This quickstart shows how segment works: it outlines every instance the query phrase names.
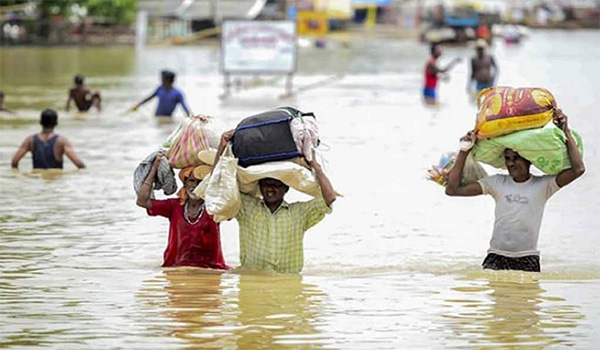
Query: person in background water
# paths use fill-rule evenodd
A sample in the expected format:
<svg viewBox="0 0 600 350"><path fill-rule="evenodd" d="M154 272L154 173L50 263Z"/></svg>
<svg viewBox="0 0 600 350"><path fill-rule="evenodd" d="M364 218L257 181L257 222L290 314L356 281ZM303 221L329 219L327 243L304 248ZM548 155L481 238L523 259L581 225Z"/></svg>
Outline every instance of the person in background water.
<svg viewBox="0 0 600 350"><path fill-rule="evenodd" d="M477 94L484 89L494 86L498 75L498 67L493 57L486 52L488 45L486 41L478 38L476 46L476 55L471 60L471 72L467 86L467 92L472 94L472 86L475 81L475 88Z"/></svg>
<svg viewBox="0 0 600 350"><path fill-rule="evenodd" d="M5 95L3 91L0 91L0 112L14 113L11 110L4 106L4 103Z"/></svg>
<svg viewBox="0 0 600 350"><path fill-rule="evenodd" d="M99 113L102 110L101 105L101 98L99 90L92 94L90 90L84 85L84 77L81 75L76 75L74 78L74 87L69 90L68 98L66 104L66 111L69 111L71 99L74 101L77 108L80 112L84 112L89 110L94 105Z"/></svg>
<svg viewBox="0 0 600 350"><path fill-rule="evenodd" d="M84 164L76 155L71 144L65 137L54 133L54 129L58 123L58 117L56 111L49 109L45 109L41 114L40 124L42 125L42 131L38 134L31 135L25 138L12 160L11 165L13 169L17 169L19 161L24 157L27 152L32 152L33 169L63 169L63 155L65 155L74 163L77 168L81 169L86 168Z"/></svg>
<svg viewBox="0 0 600 350"><path fill-rule="evenodd" d="M430 48L431 56L427 62L425 69L425 85L423 91L424 98L426 103L430 105L435 105L437 102L436 89L440 74L446 73L448 71L455 65L460 62L460 58L454 59L447 67L443 68L439 68L437 64L437 60L442 54L441 48L438 43L433 43Z"/></svg>
<svg viewBox="0 0 600 350"><path fill-rule="evenodd" d="M271 178L264 178L259 181L259 185L262 199L241 192L241 208L235 217L239 225L240 255L241 266L245 268L282 273L298 273L303 269L304 259L303 239L306 231L321 221L328 214L332 211L331 206L337 195L323 170L313 156L310 164L320 185L322 197L316 198L306 202L287 203L283 198L290 188L281 181ZM229 130L222 135L215 162L215 167L235 131Z"/></svg>
<svg viewBox="0 0 600 350"><path fill-rule="evenodd" d="M154 93L145 99L132 108L133 112L141 106L155 97L159 98L158 105L154 116L166 116L171 117L178 103L180 104L189 118L191 114L187 105L186 105L184 97L181 91L173 86L175 79L175 73L166 70L161 72L162 85L157 88Z"/></svg>
<svg viewBox="0 0 600 350"><path fill-rule="evenodd" d="M229 269L224 260L221 247L219 224L215 223L212 218L205 210L204 201L200 198L195 197L192 192L202 179L210 173L210 167L204 166L183 168L179 173L179 178L183 182L183 186L178 193L178 198L163 200L152 199L152 187L160 162L164 155L160 152L155 158L151 169L143 183L137 198L136 204L146 209L149 216L162 216L168 218L170 223L169 230L168 243L163 255L163 267L188 266L216 269Z"/></svg>
<svg viewBox="0 0 600 350"><path fill-rule="evenodd" d="M582 156L569 129L566 117L559 108L555 113L553 121L565 134L567 151L572 166L556 175L535 176L530 173L530 162L511 149L505 149L504 154L505 162L509 175L500 174L486 177L468 185L461 185L462 173L467 156L474 144L474 136L471 131L461 139L461 148L454 166L450 172L446 194L450 196L475 196L483 194L490 194L496 202L494 227L488 254L482 264L484 269L503 270L518 270L536 272L540 271L540 260L537 245L544 208L547 201L556 191L583 175L585 171Z"/></svg>
<svg viewBox="0 0 600 350"><path fill-rule="evenodd" d="M477 28L476 32L477 38L481 39L487 42L487 43L491 43L492 38L492 34L489 28L485 19L486 18L480 18L480 22L478 27Z"/></svg>

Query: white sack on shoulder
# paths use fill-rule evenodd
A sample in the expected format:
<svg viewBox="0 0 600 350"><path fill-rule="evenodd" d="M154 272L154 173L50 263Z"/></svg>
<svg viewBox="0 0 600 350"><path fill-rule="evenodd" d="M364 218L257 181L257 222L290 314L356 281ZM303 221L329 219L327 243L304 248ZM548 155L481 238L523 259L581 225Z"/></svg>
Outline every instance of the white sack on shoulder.
<svg viewBox="0 0 600 350"><path fill-rule="evenodd" d="M260 191L258 185L258 181L263 178L274 178L279 180L298 191L314 197L321 197L321 191L318 182L306 163L302 158L295 158L291 160L271 162L245 167L237 166L237 178L240 192L253 195L260 196ZM216 154L216 150L210 149L199 152L198 157L206 164L212 165ZM204 199L208 182L206 178L193 192Z"/></svg>
<svg viewBox="0 0 600 350"><path fill-rule="evenodd" d="M265 178L273 178L279 180L298 191L314 197L320 197L321 193L320 186L311 171L302 166L290 161L276 161L262 164L249 166L245 168L238 166L237 177L240 191L244 193L255 195L259 195L258 180Z"/></svg>

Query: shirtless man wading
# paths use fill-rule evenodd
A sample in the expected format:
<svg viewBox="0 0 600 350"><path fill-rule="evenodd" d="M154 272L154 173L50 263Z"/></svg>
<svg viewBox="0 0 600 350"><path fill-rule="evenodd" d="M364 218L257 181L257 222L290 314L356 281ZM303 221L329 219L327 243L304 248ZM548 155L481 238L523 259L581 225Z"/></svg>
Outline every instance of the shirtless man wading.
<svg viewBox="0 0 600 350"><path fill-rule="evenodd" d="M482 39L477 40L476 52L476 56L471 59L471 74L470 74L467 86L467 92L471 94L473 81L475 81L475 89L477 94L484 89L494 86L498 75L498 68L493 57L485 52L488 46L486 41Z"/></svg>

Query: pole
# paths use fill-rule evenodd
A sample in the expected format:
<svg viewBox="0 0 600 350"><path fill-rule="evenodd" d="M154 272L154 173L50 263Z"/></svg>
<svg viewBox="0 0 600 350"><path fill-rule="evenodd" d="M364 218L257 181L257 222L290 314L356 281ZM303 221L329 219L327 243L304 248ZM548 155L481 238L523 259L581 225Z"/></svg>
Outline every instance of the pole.
<svg viewBox="0 0 600 350"><path fill-rule="evenodd" d="M135 42L136 50L141 50L145 46L147 34L148 16L147 11L143 10L137 12L136 21L136 38Z"/></svg>
<svg viewBox="0 0 600 350"><path fill-rule="evenodd" d="M290 73L287 75L286 84L286 91L285 95L288 96L292 96L293 94L293 75L294 74Z"/></svg>

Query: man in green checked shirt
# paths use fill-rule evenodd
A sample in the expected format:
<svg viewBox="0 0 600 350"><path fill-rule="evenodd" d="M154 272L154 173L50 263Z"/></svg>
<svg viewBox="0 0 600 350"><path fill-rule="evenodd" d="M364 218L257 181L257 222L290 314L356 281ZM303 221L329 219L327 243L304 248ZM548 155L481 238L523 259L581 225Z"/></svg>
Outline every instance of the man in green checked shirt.
<svg viewBox="0 0 600 350"><path fill-rule="evenodd" d="M282 273L298 273L302 270L304 262L303 241L304 233L323 219L325 215L331 213L331 204L336 200L336 193L320 165L314 157L309 164L313 169L320 185L322 196L306 202L287 203L283 199L289 187L279 180L269 178L261 179L259 183L262 199L241 193L242 204L240 210L236 217L239 225L240 245L240 258L241 266L245 268L272 271ZM215 166L233 134L233 130L229 130L222 135L215 162Z"/></svg>

